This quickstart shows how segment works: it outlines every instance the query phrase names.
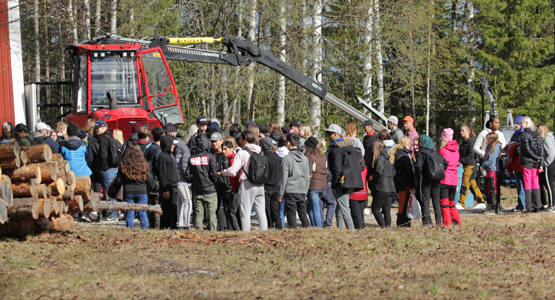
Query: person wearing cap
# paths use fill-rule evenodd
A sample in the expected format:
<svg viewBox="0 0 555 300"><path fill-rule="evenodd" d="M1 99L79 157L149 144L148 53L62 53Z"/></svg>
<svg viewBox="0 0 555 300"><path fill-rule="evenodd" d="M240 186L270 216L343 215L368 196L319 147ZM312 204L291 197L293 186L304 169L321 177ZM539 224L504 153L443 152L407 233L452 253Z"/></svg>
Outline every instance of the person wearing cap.
<svg viewBox="0 0 555 300"><path fill-rule="evenodd" d="M340 136L342 131L340 126L336 124L331 124L328 129L324 129L331 144L328 154L328 166L332 177L331 184L331 188L337 201L336 214L338 227L342 229L354 229L354 224L350 213L349 200L352 193L356 190L361 190L364 186L362 180L360 169L357 168L360 166L358 155L354 147L354 142L351 138L346 140Z"/></svg>
<svg viewBox="0 0 555 300"><path fill-rule="evenodd" d="M454 130L450 128L445 128L441 135L441 144L438 151L448 164L445 173L445 178L440 181L441 186L440 191L440 202L444 226L449 226L453 224L457 225L461 225L461 221L458 209L465 209L460 205L455 206L455 199L458 183L458 168L460 157L458 144L456 140L453 140Z"/></svg>
<svg viewBox="0 0 555 300"><path fill-rule="evenodd" d="M242 229L245 232L250 232L251 226L250 217L253 206L254 206L259 223L260 230L263 231L268 229L267 220L265 210L264 186L262 185L251 183L248 179L246 173L242 171L239 180L240 184L239 188L240 202L240 206ZM255 140L254 134L246 129L240 136L240 143L243 149L237 153L232 166L219 173L220 176L226 176L233 177L237 175L241 170L248 170L251 157L249 151L257 154L261 152L260 146L254 144Z"/></svg>
<svg viewBox="0 0 555 300"><path fill-rule="evenodd" d="M216 184L219 178L218 173L217 159L210 151L211 147L210 142L204 135L196 135L196 146L193 150L186 173L186 180L191 183L191 188L193 193L194 209L195 210L194 221L195 229L203 230L203 221L206 213L208 217L208 230L217 231L217 214L218 201Z"/></svg>
<svg viewBox="0 0 555 300"><path fill-rule="evenodd" d="M181 139L177 138L178 128L173 124L168 124L165 126L166 134L174 137L173 143L175 147L172 153L176 161L179 176L179 180L177 186L178 197L177 206L177 223L179 228L190 228L190 216L192 208L192 201L190 197L189 184L186 179L185 176L191 154L191 150L187 146Z"/></svg>
<svg viewBox="0 0 555 300"><path fill-rule="evenodd" d="M418 137L419 135L416 130L414 126L414 120L411 116L407 116L401 120L404 122L405 135L410 138L411 143L409 149L414 152L414 147L413 145L414 139Z"/></svg>
<svg viewBox="0 0 555 300"><path fill-rule="evenodd" d="M191 136L187 143L188 148L191 150L195 149L196 137L198 135L206 135L207 130L210 123L209 119L205 117L199 116L196 120L197 132Z"/></svg>
<svg viewBox="0 0 555 300"><path fill-rule="evenodd" d="M398 118L395 116L390 116L388 119L388 127L391 129L390 134L395 144L398 144L399 142L400 137L404 136L404 134L402 130L398 127Z"/></svg>
<svg viewBox="0 0 555 300"><path fill-rule="evenodd" d="M175 147L174 143L174 137L170 135L164 135L159 143L162 150L158 157L158 174L157 174L159 186L159 200L161 204L163 213L160 219L160 229L177 229L177 204L178 193L177 188L179 181L179 176L177 163L172 153Z"/></svg>
<svg viewBox="0 0 555 300"><path fill-rule="evenodd" d="M41 134L41 136L34 139L34 143L32 143L36 145L41 144L47 144L51 147L52 151L52 153L59 153L59 148L60 148L59 144L54 141L50 136L51 132L51 127L46 124L41 122L37 124L35 128L36 132Z"/></svg>
<svg viewBox="0 0 555 300"><path fill-rule="evenodd" d="M86 144L79 136L79 131L77 127L73 122L68 125L67 132L68 136L65 140L60 143L61 150L60 151L63 156L69 163L71 171L73 171L76 176L90 176L92 172L87 163L88 159L90 159L90 153Z"/></svg>
<svg viewBox="0 0 555 300"><path fill-rule="evenodd" d="M367 120L362 123L363 130L365 134L363 138L363 145L365 150L365 154L368 149L369 149L373 147L373 143L377 140L377 135L374 130L372 120Z"/></svg>
<svg viewBox="0 0 555 300"><path fill-rule="evenodd" d="M218 227L218 231L224 231L227 225L226 218L224 210L224 202L229 202L229 200L232 195L231 194L232 189L229 177L219 177L216 183L217 195L217 212L216 212ZM222 134L218 132L211 133L210 139L212 147L211 151L216 157L217 172L220 172L227 168L228 168L228 161L227 156L223 153L222 146L224 140Z"/></svg>
<svg viewBox="0 0 555 300"><path fill-rule="evenodd" d="M268 167L268 179L264 185L265 197L265 203L266 215L268 222L268 228L272 228L282 230L283 228L283 223L280 214L279 189L278 189L281 177L281 159L272 151L273 145L272 139L268 137L265 137L259 140L259 144L262 150L263 155L267 157L269 162Z"/></svg>
<svg viewBox="0 0 555 300"><path fill-rule="evenodd" d="M10 132L11 131L12 133L15 129L12 123L10 122L4 122L2 126L2 133L6 132Z"/></svg>
<svg viewBox="0 0 555 300"><path fill-rule="evenodd" d="M30 135L29 130L25 124L19 123L21 124L17 124L14 131L16 135L16 140L20 146L30 146L33 141L33 137Z"/></svg>
<svg viewBox="0 0 555 300"><path fill-rule="evenodd" d="M289 127L293 132L298 134L299 132L299 128L301 124L297 120L293 119L289 125Z"/></svg>
<svg viewBox="0 0 555 300"><path fill-rule="evenodd" d="M328 169L327 158L323 152L317 149L318 141L316 138L311 136L305 142L305 154L308 160L309 166L309 175L310 181L307 202L307 209L310 220L313 227L323 227L321 215L320 199L326 195L327 187Z"/></svg>
<svg viewBox="0 0 555 300"><path fill-rule="evenodd" d="M103 190L107 201L116 201L118 200L108 197L107 192L109 186L116 177L117 169L122 158L122 144L114 138L113 131L108 129L105 120L98 120L95 125L95 129L97 133L98 144L98 152L95 158L92 159L96 162L96 169L100 174ZM106 217L105 220L110 221L117 221L118 217L117 210L111 210Z"/></svg>

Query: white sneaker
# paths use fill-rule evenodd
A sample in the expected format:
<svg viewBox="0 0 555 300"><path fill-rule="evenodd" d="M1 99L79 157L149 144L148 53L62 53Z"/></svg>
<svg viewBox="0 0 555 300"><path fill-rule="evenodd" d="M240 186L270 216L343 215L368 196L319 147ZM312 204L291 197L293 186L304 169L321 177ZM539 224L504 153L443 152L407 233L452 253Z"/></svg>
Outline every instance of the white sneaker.
<svg viewBox="0 0 555 300"><path fill-rule="evenodd" d="M486 207L485 203L479 203L481 204L477 204L474 208L475 209L485 209Z"/></svg>
<svg viewBox="0 0 555 300"><path fill-rule="evenodd" d="M364 215L371 215L371 212L369 208L365 208L364 211Z"/></svg>
<svg viewBox="0 0 555 300"><path fill-rule="evenodd" d="M455 206L458 210L464 210L464 207L462 205L458 204Z"/></svg>

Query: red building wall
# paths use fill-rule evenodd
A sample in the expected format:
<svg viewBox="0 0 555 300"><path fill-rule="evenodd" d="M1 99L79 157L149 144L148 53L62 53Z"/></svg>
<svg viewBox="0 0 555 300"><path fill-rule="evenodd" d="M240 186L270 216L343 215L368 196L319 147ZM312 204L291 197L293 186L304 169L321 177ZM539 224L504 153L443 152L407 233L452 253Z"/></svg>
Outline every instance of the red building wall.
<svg viewBox="0 0 555 300"><path fill-rule="evenodd" d="M9 26L8 5L7 0L0 0L0 126L5 122L11 122L15 125L14 106L14 98L13 89L12 72L10 46Z"/></svg>

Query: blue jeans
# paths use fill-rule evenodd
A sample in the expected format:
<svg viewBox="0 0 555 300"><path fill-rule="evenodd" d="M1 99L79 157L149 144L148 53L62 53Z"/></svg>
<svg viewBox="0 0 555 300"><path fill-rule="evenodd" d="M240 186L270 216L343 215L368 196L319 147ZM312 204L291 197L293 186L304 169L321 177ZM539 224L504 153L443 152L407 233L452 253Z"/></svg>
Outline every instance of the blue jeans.
<svg viewBox="0 0 555 300"><path fill-rule="evenodd" d="M525 209L526 207L525 194L523 176L521 172L514 172L515 179L516 183L516 187L518 196L518 199L516 208L519 209Z"/></svg>
<svg viewBox="0 0 555 300"><path fill-rule="evenodd" d="M283 201L279 203L279 208L282 225L282 228L285 228L285 201Z"/></svg>
<svg viewBox="0 0 555 300"><path fill-rule="evenodd" d="M104 191L104 195L106 200L115 202L117 201L116 199L112 199L107 196L107 191L108 187L112 182L116 176L117 169L115 168L111 168L101 173L103 187ZM118 217L118 215L117 210L113 210L108 212L108 217Z"/></svg>
<svg viewBox="0 0 555 300"><path fill-rule="evenodd" d="M326 190L309 190L308 196L307 209L310 220L313 227L317 227L321 228L322 226L321 216L320 209L320 198L326 195Z"/></svg>
<svg viewBox="0 0 555 300"><path fill-rule="evenodd" d="M124 196L124 201L130 204L148 204L148 194L128 194ZM145 211L138 211L140 221L142 229L148 229L148 225L147 212ZM128 210L126 213L126 225L130 228L134 228L134 224L133 224L135 212L134 210Z"/></svg>

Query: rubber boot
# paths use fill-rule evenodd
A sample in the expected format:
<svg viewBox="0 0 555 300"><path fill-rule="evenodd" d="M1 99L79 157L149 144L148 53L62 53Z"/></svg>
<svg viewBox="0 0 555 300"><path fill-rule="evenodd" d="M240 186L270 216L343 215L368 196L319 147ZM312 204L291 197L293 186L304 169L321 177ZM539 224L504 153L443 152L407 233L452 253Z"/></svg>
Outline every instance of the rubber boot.
<svg viewBox="0 0 555 300"><path fill-rule="evenodd" d="M457 208L455 206L455 201L449 201L449 208L452 221L453 224L456 225L461 225L461 221L459 212Z"/></svg>
<svg viewBox="0 0 555 300"><path fill-rule="evenodd" d="M526 209L528 212L532 212L534 209L534 207L532 205L532 190L525 190L526 208Z"/></svg>
<svg viewBox="0 0 555 300"><path fill-rule="evenodd" d="M447 198L445 199L440 199L441 213L442 213L443 221L443 226L448 226L452 225L451 212L450 214L449 203L449 199Z"/></svg>

